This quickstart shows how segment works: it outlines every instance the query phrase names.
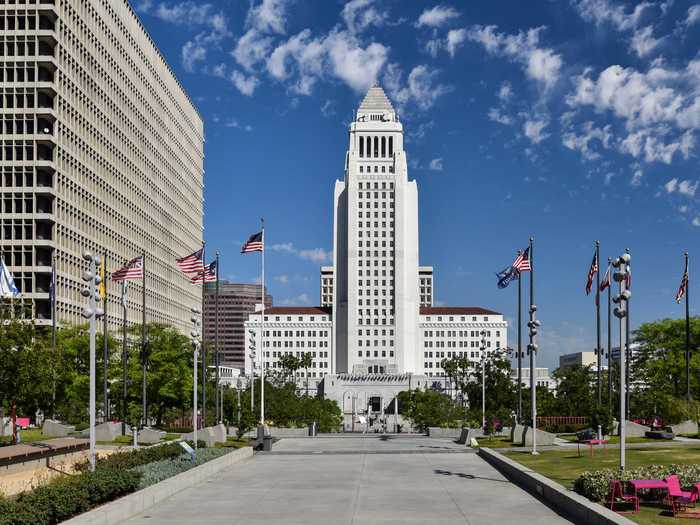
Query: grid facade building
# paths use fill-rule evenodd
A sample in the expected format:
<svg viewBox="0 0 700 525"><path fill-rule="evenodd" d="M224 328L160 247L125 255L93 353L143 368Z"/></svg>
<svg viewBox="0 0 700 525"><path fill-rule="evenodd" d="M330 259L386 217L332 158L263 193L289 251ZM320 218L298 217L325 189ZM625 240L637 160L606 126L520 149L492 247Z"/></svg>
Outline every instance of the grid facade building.
<svg viewBox="0 0 700 525"><path fill-rule="evenodd" d="M126 0L19 0L0 3L0 168L0 249L24 299L40 323L50 323L49 291L52 260L57 268L57 321L74 324L82 322L81 274L87 265L80 256L83 250L106 256L108 273L115 270L131 259L146 252L147 319L190 330L190 308L200 302L201 289L192 286L176 267L175 259L201 247L203 228L203 123L199 114ZM141 322L141 281L131 282L127 296L128 322ZM121 324L120 288L108 285L108 324L112 331Z"/></svg>
<svg viewBox="0 0 700 525"><path fill-rule="evenodd" d="M220 364L243 369L245 361L246 347L246 332L244 324L250 314L254 312L261 301L262 285L256 284L240 284L222 280L219 284L218 306L218 318L217 315L216 283L206 283L204 293L203 339L208 349L215 350L216 333L215 329L217 318L219 327L218 333ZM265 303L267 308L272 306L272 296L266 293Z"/></svg>

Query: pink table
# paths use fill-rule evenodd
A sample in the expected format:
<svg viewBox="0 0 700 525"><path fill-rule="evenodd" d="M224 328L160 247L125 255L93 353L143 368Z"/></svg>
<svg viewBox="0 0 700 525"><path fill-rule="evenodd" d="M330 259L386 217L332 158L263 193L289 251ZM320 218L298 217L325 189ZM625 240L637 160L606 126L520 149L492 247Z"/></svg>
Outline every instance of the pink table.
<svg viewBox="0 0 700 525"><path fill-rule="evenodd" d="M664 480L660 479L649 479L647 480L632 480L629 482L634 488L635 495L637 495L638 490L643 489L643 490L652 489L659 489L664 490L667 494L668 489L668 485Z"/></svg>

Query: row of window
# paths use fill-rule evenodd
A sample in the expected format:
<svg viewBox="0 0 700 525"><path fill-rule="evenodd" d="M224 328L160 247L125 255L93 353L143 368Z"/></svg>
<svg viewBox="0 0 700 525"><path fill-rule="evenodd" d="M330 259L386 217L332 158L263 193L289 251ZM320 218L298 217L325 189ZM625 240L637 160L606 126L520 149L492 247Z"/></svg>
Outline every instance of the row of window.
<svg viewBox="0 0 700 525"><path fill-rule="evenodd" d="M476 330L466 331L458 330L434 330L424 330L424 337L446 337L481 337L480 331ZM491 331L486 329L486 337L491 337ZM494 332L496 337L500 337L500 329Z"/></svg>
<svg viewBox="0 0 700 525"><path fill-rule="evenodd" d="M393 157L393 137L381 137L359 136L359 156L362 158L389 158Z"/></svg>
<svg viewBox="0 0 700 525"><path fill-rule="evenodd" d="M373 353L373 357L379 357L380 357L380 351L374 349ZM371 354L371 350L366 350L364 353L364 357L372 357L370 354ZM387 351L382 349L381 353L381 357L388 357L387 356ZM389 349L388 353L389 357L394 357L394 351ZM363 351L359 350L361 351L358 351L358 357L363 357Z"/></svg>

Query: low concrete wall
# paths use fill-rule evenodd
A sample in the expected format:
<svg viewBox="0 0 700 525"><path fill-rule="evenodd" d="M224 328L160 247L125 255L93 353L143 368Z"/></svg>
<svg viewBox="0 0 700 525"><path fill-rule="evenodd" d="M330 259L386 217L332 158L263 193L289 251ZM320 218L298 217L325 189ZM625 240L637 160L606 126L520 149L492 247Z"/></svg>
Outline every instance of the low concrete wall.
<svg viewBox="0 0 700 525"><path fill-rule="evenodd" d="M669 427L670 431L676 435L683 434L694 434L698 433L698 424L696 421L688 420Z"/></svg>
<svg viewBox="0 0 700 525"><path fill-rule="evenodd" d="M523 434L525 430L524 426L519 424L515 424L511 429L511 441L516 445L523 445Z"/></svg>
<svg viewBox="0 0 700 525"><path fill-rule="evenodd" d="M252 457L253 451L251 447L245 447L165 480L161 482L94 509L62 523L66 525L115 525L133 517L179 492L201 482L210 476L243 460Z"/></svg>
<svg viewBox="0 0 700 525"><path fill-rule="evenodd" d="M546 477L533 471L532 470L489 448L482 448L477 452L480 456L514 483L544 501L551 507L568 517L576 523L591 525L634 525L634 522L568 489Z"/></svg>
<svg viewBox="0 0 700 525"><path fill-rule="evenodd" d="M537 429L535 431L538 445L552 445L555 443L556 435ZM524 429L522 436L522 442L523 446L532 446L533 437L532 428L527 426Z"/></svg>
<svg viewBox="0 0 700 525"><path fill-rule="evenodd" d="M442 438L457 439L460 437L462 430L461 428L452 428L432 427L428 427L428 436L435 438Z"/></svg>

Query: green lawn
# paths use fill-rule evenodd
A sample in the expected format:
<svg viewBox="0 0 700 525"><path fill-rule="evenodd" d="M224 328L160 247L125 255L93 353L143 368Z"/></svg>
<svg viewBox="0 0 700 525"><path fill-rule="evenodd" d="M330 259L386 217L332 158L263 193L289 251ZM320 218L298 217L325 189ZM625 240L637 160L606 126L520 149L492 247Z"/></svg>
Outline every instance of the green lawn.
<svg viewBox="0 0 700 525"><path fill-rule="evenodd" d="M48 439L50 439L43 435L41 429L32 429L28 430L24 430L20 431L21 437L21 442L26 443ZM12 436L0 436L0 443L10 443L12 439Z"/></svg>
<svg viewBox="0 0 700 525"><path fill-rule="evenodd" d="M490 438L476 438L478 443L480 447L497 448L506 448L521 447L521 445L514 444L509 437L494 437Z"/></svg>
<svg viewBox="0 0 700 525"><path fill-rule="evenodd" d="M643 437L627 437L625 442L630 444L637 443L658 442L671 441L671 439L655 439ZM564 440L572 442L577 442L576 434L564 434L562 435L558 435L558 437ZM619 436L610 436L608 439L609 444L619 444Z"/></svg>
<svg viewBox="0 0 700 525"><path fill-rule="evenodd" d="M619 468L619 450L613 449L606 450L596 449L592 458L588 455L588 447L582 448L580 458L576 450L556 451L543 451L537 457L526 453L515 452L505 453L508 457L554 480L568 488L572 488L574 480L584 471L606 468ZM689 446L659 447L627 450L626 459L627 468L633 468L651 464L700 463L700 446L694 445ZM626 514L632 520L645 525L675 524L688 523L688 519L674 518L663 508L655 508L643 504L639 514Z"/></svg>

